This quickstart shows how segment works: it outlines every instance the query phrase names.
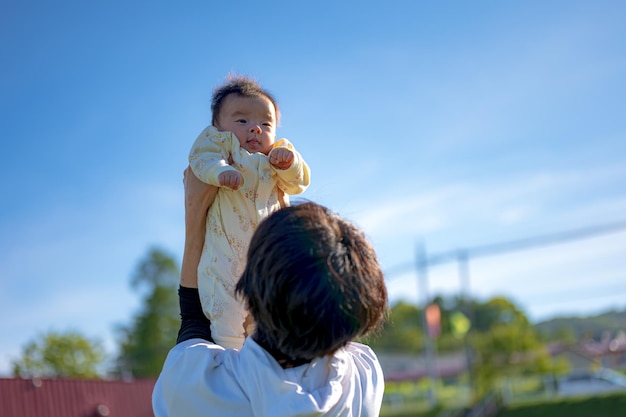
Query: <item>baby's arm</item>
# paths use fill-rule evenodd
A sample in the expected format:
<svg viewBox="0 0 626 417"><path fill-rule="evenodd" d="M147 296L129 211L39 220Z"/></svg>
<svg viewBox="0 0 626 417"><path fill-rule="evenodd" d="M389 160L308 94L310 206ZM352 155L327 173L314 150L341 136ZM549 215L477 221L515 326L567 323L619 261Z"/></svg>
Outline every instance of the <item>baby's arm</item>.
<svg viewBox="0 0 626 417"><path fill-rule="evenodd" d="M281 139L274 145L274 149L268 155L271 164L274 168L275 176L279 189L288 194L299 194L305 191L310 183L310 169L302 157L291 143L285 139Z"/></svg>
<svg viewBox="0 0 626 417"><path fill-rule="evenodd" d="M222 172L218 175L218 182L220 186L228 188L232 190L236 190L240 187L243 182L243 176L237 171L233 171L230 170Z"/></svg>
<svg viewBox="0 0 626 417"><path fill-rule="evenodd" d="M239 188L243 182L243 177L235 168L230 165L228 160L233 151L234 142L239 143L231 132L220 132L214 126L209 126L198 136L191 149L189 156L189 163L192 170L198 179L210 185L226 187L235 190Z"/></svg>
<svg viewBox="0 0 626 417"><path fill-rule="evenodd" d="M283 147L277 147L272 150L269 155L270 164L276 168L283 170L288 169L292 164L294 160L294 153L290 149Z"/></svg>

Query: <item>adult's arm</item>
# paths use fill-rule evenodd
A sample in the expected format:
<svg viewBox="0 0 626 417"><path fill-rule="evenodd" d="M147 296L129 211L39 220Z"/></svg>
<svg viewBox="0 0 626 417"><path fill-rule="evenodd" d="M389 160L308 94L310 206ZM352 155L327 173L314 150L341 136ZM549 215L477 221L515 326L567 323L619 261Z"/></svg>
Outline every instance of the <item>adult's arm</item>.
<svg viewBox="0 0 626 417"><path fill-rule="evenodd" d="M210 331L210 323L202 311L198 290L198 278L197 271L202 252L205 237L207 212L214 200L218 190L216 186L210 186L200 181L188 167L184 172L185 206L185 240L180 280L179 297L181 316L181 325L177 339L177 343L194 338L201 338L213 342Z"/></svg>
<svg viewBox="0 0 626 417"><path fill-rule="evenodd" d="M185 239L180 281L181 287L194 288L198 288L198 281L197 270L200 260L204 243L206 230L206 219L208 210L215 198L218 191L217 187L206 184L199 180L193 173L190 167L186 167L183 180L185 193Z"/></svg>

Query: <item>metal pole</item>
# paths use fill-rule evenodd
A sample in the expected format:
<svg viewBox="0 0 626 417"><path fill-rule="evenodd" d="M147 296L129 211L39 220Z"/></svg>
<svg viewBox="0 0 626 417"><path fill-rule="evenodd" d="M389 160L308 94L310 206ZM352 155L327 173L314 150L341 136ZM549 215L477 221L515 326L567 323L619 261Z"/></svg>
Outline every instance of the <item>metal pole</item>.
<svg viewBox="0 0 626 417"><path fill-rule="evenodd" d="M476 393L475 384L475 375L473 367L473 353L470 338L470 334L475 324L475 316L470 293L470 280L469 257L466 250L457 250L457 256L458 270L461 292L461 305L470 323L470 327L465 335L463 336L464 342L466 365L469 378L471 400L473 401Z"/></svg>
<svg viewBox="0 0 626 417"><path fill-rule="evenodd" d="M424 336L424 346L427 374L429 378L428 391L428 400L431 408L435 408L438 403L435 385L438 379L436 352L433 339L430 336L428 329L426 317L426 310L429 301L428 290L428 259L425 247L423 243L418 246L416 260L418 283L418 290L421 294L422 302L422 325Z"/></svg>

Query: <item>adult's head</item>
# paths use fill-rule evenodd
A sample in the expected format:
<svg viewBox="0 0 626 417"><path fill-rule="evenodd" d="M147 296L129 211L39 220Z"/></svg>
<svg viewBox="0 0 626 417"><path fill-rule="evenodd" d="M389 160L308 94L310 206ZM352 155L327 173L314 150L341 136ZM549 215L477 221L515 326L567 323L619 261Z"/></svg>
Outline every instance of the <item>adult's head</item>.
<svg viewBox="0 0 626 417"><path fill-rule="evenodd" d="M308 360L332 353L355 338L369 333L382 323L388 307L385 283L375 252L360 229L323 206L308 202L285 208L272 214L259 225L250 243L246 268L236 287L236 293L242 297L255 321L256 328L252 338L271 353L289 360Z"/></svg>

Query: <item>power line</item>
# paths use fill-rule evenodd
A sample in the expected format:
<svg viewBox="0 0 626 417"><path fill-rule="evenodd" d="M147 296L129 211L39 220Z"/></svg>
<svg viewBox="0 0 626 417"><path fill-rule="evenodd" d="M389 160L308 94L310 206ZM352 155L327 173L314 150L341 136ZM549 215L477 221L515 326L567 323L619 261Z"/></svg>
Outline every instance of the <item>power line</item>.
<svg viewBox="0 0 626 417"><path fill-rule="evenodd" d="M500 255L506 253L531 249L544 246L548 246L582 240L609 234L616 233L626 230L626 221L622 221L613 223L593 226L545 235L526 238L466 248L460 248L438 253L424 257L421 261L428 267L457 261L461 256L471 258L493 256ZM415 268L415 263L407 263L390 268L385 271L386 276L394 275Z"/></svg>

